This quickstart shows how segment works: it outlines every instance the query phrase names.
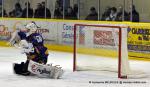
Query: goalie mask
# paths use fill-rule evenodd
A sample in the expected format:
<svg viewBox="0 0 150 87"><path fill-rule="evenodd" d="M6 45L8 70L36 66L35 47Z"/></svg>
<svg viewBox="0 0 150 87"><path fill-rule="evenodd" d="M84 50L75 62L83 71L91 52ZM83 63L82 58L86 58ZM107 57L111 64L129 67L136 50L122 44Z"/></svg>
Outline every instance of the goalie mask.
<svg viewBox="0 0 150 87"><path fill-rule="evenodd" d="M24 27L30 31L28 33L30 34L35 33L37 29L37 25L36 24L31 22L32 23L29 23Z"/></svg>

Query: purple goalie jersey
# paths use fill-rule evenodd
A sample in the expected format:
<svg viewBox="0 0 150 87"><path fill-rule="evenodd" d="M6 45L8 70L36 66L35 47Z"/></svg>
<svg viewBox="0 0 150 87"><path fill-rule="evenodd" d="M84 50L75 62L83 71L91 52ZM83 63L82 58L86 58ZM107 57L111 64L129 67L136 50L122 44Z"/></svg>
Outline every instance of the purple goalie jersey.
<svg viewBox="0 0 150 87"><path fill-rule="evenodd" d="M44 40L42 36L40 35L42 34L36 33L32 33L31 35L27 36L26 33L20 31L19 33L18 31L18 35L19 35L21 40L23 40L23 39L27 41L28 43L32 43L34 50L34 51L35 52L26 54L31 57L34 57L30 59L34 60L32 61L38 62L42 62L46 64L47 62L48 53L47 49L44 45Z"/></svg>

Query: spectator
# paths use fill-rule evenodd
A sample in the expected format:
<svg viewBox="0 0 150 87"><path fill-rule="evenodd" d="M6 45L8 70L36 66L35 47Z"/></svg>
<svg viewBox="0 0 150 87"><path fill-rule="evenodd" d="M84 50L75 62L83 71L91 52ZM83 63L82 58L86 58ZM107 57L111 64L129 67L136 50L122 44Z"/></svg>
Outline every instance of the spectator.
<svg viewBox="0 0 150 87"><path fill-rule="evenodd" d="M116 21L124 21L122 20L127 21L129 18L128 14L124 9L124 14L123 11L123 7L121 6L119 6L119 12L117 14ZM123 19L123 17L124 17L124 18Z"/></svg>
<svg viewBox="0 0 150 87"><path fill-rule="evenodd" d="M9 13L10 15L10 17L22 17L22 9L20 3L16 3L15 5L15 9Z"/></svg>
<svg viewBox="0 0 150 87"><path fill-rule="evenodd" d="M41 3L42 7L42 10L45 18L45 15L46 17L47 18L51 18L51 14L50 10L46 7L45 2L43 2ZM46 10L46 16L45 14L45 9Z"/></svg>
<svg viewBox="0 0 150 87"><path fill-rule="evenodd" d="M78 12L78 5L76 4L74 4L73 11L74 16L75 14L75 18L77 18Z"/></svg>
<svg viewBox="0 0 150 87"><path fill-rule="evenodd" d="M78 19L76 18L75 17L75 13L74 15L72 7L68 7L65 15L65 19Z"/></svg>
<svg viewBox="0 0 150 87"><path fill-rule="evenodd" d="M63 17L63 8L57 4L55 4L55 5L54 18L58 19L62 19Z"/></svg>
<svg viewBox="0 0 150 87"><path fill-rule="evenodd" d="M9 17L14 17L14 16L13 12L9 12Z"/></svg>
<svg viewBox="0 0 150 87"><path fill-rule="evenodd" d="M25 3L25 7L22 14L22 17L25 18L27 17L27 8L28 10L28 18L32 18L33 16L33 10L30 6L30 5L29 1L27 6L27 3Z"/></svg>
<svg viewBox="0 0 150 87"><path fill-rule="evenodd" d="M101 20L103 21L107 20L105 19L108 18L111 12L111 8L110 7L106 7L106 8L103 14L102 13L102 17Z"/></svg>
<svg viewBox="0 0 150 87"><path fill-rule="evenodd" d="M96 11L95 7L91 7L90 10L90 11L89 15L84 19L89 20L98 20L98 15Z"/></svg>
<svg viewBox="0 0 150 87"><path fill-rule="evenodd" d="M63 0L56 0L55 7L55 8L60 7L64 8L63 7Z"/></svg>
<svg viewBox="0 0 150 87"><path fill-rule="evenodd" d="M43 18L46 17L42 14L44 14L42 10L43 10L42 7L41 3L38 3L37 5L37 9L35 9L34 17L37 18Z"/></svg>
<svg viewBox="0 0 150 87"><path fill-rule="evenodd" d="M132 20L132 22L139 22L140 21L139 16L139 14L136 10L134 4L132 7L132 19L131 16L131 12L129 12L129 15Z"/></svg>
<svg viewBox="0 0 150 87"><path fill-rule="evenodd" d="M112 7L110 13L109 17L106 18L107 21L115 21L116 19L117 13L117 9L114 7Z"/></svg>
<svg viewBox="0 0 150 87"><path fill-rule="evenodd" d="M0 17L3 17L1 16L6 17L8 16L5 10L3 8L2 10L2 5L0 5ZM3 15L2 16L2 14L3 14Z"/></svg>

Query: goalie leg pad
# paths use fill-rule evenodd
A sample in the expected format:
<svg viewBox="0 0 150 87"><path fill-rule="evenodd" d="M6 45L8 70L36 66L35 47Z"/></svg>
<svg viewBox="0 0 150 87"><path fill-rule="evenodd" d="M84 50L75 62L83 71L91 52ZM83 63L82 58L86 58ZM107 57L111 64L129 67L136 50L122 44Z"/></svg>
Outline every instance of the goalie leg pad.
<svg viewBox="0 0 150 87"><path fill-rule="evenodd" d="M62 78L62 76L64 72L61 68L62 67L52 66L51 69L50 78L57 79L59 79L61 76Z"/></svg>
<svg viewBox="0 0 150 87"><path fill-rule="evenodd" d="M64 73L64 70L61 69L58 75L57 79L61 78Z"/></svg>
<svg viewBox="0 0 150 87"><path fill-rule="evenodd" d="M36 75L40 77L47 77L55 79L57 79L61 77L63 73L63 69L62 71L61 67L56 66L52 66L52 64L49 64L45 65L37 63L31 60L30 60L29 64L28 69L31 73Z"/></svg>
<svg viewBox="0 0 150 87"><path fill-rule="evenodd" d="M45 65L32 61L31 59L29 62L28 71L32 72L31 73L36 75L40 77L49 77L49 75L51 72L50 68L48 68L50 67Z"/></svg>

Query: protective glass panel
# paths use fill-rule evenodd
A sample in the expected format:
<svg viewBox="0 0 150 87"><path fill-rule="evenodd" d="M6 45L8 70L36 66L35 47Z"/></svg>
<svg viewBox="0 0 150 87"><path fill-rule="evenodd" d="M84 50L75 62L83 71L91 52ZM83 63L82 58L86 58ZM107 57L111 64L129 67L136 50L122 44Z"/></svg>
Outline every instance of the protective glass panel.
<svg viewBox="0 0 150 87"><path fill-rule="evenodd" d="M47 13L46 18L54 18L54 13L56 0L46 0L47 4L46 2L46 10L47 8L46 15Z"/></svg>
<svg viewBox="0 0 150 87"><path fill-rule="evenodd" d="M124 0L125 5L124 3L125 6L125 10L128 14L128 20L126 21L132 21L132 11L131 13L132 9L133 0Z"/></svg>
<svg viewBox="0 0 150 87"><path fill-rule="evenodd" d="M22 18L32 18L34 13L32 12L34 12L32 7L31 6L31 1L29 0L25 0L27 1L23 3L22 2L23 6Z"/></svg>
<svg viewBox="0 0 150 87"><path fill-rule="evenodd" d="M66 9L65 7L65 14L64 12L65 16L65 19L73 19L71 20L76 19L77 19L78 13L78 3L77 5L78 1L79 0L65 0L65 5ZM67 5L68 6L66 6L66 5Z"/></svg>
<svg viewBox="0 0 150 87"><path fill-rule="evenodd" d="M80 8L79 6L80 18L82 20L98 20L98 8L99 2L98 4L99 0L80 0Z"/></svg>
<svg viewBox="0 0 150 87"><path fill-rule="evenodd" d="M52 16L52 12L51 12L54 5L52 5L56 3L52 2L56 0L45 0L45 4L44 2L43 5L45 8L45 13L44 13L46 18L51 18Z"/></svg>
<svg viewBox="0 0 150 87"><path fill-rule="evenodd" d="M131 19L130 17L131 13L130 15L131 10L132 0L123 0L124 4L124 21L130 21Z"/></svg>
<svg viewBox="0 0 150 87"><path fill-rule="evenodd" d="M45 18L46 17L45 14L45 2L47 1L43 0L30 0L31 8L33 8L34 12L34 18Z"/></svg>
<svg viewBox="0 0 150 87"><path fill-rule="evenodd" d="M42 2L42 6L44 10L44 14L47 19L50 19L51 17L51 8L50 10L51 6L49 2L53 0L45 0L45 2ZM54 4L54 3L53 2L53 4Z"/></svg>
<svg viewBox="0 0 150 87"><path fill-rule="evenodd" d="M0 0L0 17L4 16L1 14L3 14L2 5L2 0Z"/></svg>
<svg viewBox="0 0 150 87"><path fill-rule="evenodd" d="M5 13L8 14L8 17L14 17L21 18L23 13L23 8L25 8L25 4L24 6L25 2L27 2L27 0L4 0L3 3L4 1L3 7L4 5Z"/></svg>
<svg viewBox="0 0 150 87"><path fill-rule="evenodd" d="M50 1L55 4L52 5L55 5L51 8L53 9L52 12L53 16L52 14L52 18L57 19L63 19L64 15L63 17L64 13L64 9L63 11L64 7L64 0L52 0Z"/></svg>
<svg viewBox="0 0 150 87"><path fill-rule="evenodd" d="M105 21L127 21L128 19L128 13L125 8L125 0L100 0L100 20Z"/></svg>
<svg viewBox="0 0 150 87"><path fill-rule="evenodd" d="M150 0L142 0L144 1L140 0L133 0L133 4L132 13L132 18L133 20L131 21L136 22L150 22L150 7L149 6Z"/></svg>

